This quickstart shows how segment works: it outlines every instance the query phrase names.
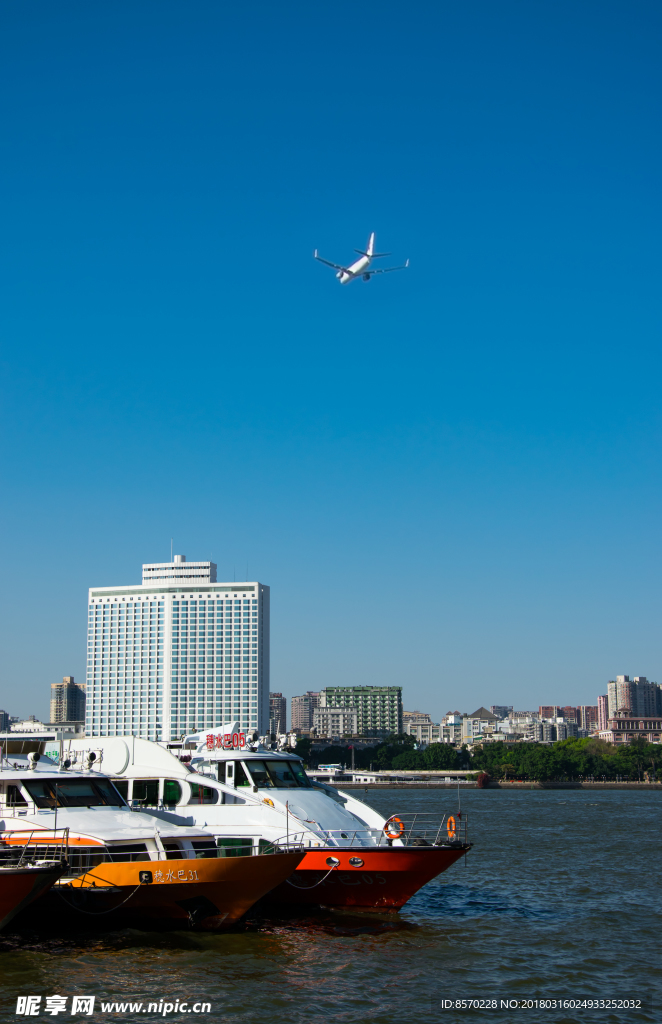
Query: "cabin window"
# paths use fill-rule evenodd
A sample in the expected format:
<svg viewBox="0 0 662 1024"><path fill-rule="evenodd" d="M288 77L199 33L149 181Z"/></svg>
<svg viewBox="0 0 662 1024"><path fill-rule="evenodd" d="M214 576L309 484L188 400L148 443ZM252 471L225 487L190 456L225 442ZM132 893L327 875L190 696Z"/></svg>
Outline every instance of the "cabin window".
<svg viewBox="0 0 662 1024"><path fill-rule="evenodd" d="M273 788L274 784L271 779L267 771L265 762L260 760L251 760L249 764L249 769L254 785L260 788Z"/></svg>
<svg viewBox="0 0 662 1024"><path fill-rule="evenodd" d="M92 847L69 847L68 862L69 867L67 873L67 877L74 877L95 867L110 859L107 848L102 846L96 846ZM143 859L147 859L147 854L143 854Z"/></svg>
<svg viewBox="0 0 662 1024"><path fill-rule="evenodd" d="M124 799L124 800L128 800L128 782L127 778L122 780L118 780L113 783L115 787Z"/></svg>
<svg viewBox="0 0 662 1024"><path fill-rule="evenodd" d="M292 788L298 785L297 781L290 767L290 762L286 761L273 760L266 762L266 766L276 788Z"/></svg>
<svg viewBox="0 0 662 1024"><path fill-rule="evenodd" d="M177 842L172 842L164 841L163 844L166 854L166 859L185 859L186 856Z"/></svg>
<svg viewBox="0 0 662 1024"><path fill-rule="evenodd" d="M158 805L159 799L159 779L135 779L133 783L132 800L146 806Z"/></svg>
<svg viewBox="0 0 662 1024"><path fill-rule="evenodd" d="M118 844L112 845L107 848L107 854L104 860L109 860L115 862L123 862L144 861L150 859L145 843L133 843L131 844Z"/></svg>
<svg viewBox="0 0 662 1024"><path fill-rule="evenodd" d="M182 789L179 783L176 780L164 779L163 796L163 800L164 804L175 805L181 801L182 793Z"/></svg>
<svg viewBox="0 0 662 1024"><path fill-rule="evenodd" d="M251 837L224 837L217 837L218 851L218 857L231 857L248 856L252 855L253 849L253 841Z"/></svg>
<svg viewBox="0 0 662 1024"><path fill-rule="evenodd" d="M124 800L108 780L100 778L92 780L80 779L44 780L24 780L25 787L38 808L54 809L55 806L66 807L124 806Z"/></svg>
<svg viewBox="0 0 662 1024"><path fill-rule="evenodd" d="M225 773L226 765L226 761L219 761L217 765L217 775L218 781L225 783L226 781L226 771Z"/></svg>
<svg viewBox="0 0 662 1024"><path fill-rule="evenodd" d="M214 804L218 802L219 792L215 789L201 785L197 783L190 782L191 793L190 804Z"/></svg>
<svg viewBox="0 0 662 1024"><path fill-rule="evenodd" d="M241 762L235 762L235 787L247 787L251 785L251 783Z"/></svg>
<svg viewBox="0 0 662 1024"><path fill-rule="evenodd" d="M218 854L216 843L213 837L208 840L194 840L192 843L194 854L197 859L216 858Z"/></svg>
<svg viewBox="0 0 662 1024"><path fill-rule="evenodd" d="M27 802L24 797L19 787L10 783L7 787L6 798L6 803L7 807L23 806L27 806Z"/></svg>
<svg viewBox="0 0 662 1024"><path fill-rule="evenodd" d="M309 787L310 784L299 762L293 762L285 760L272 760L264 761L256 759L246 762L255 785L261 788L288 788Z"/></svg>
<svg viewBox="0 0 662 1024"><path fill-rule="evenodd" d="M304 769L301 761L291 761L288 762L290 769L295 777L299 786L303 788L312 788L310 782Z"/></svg>

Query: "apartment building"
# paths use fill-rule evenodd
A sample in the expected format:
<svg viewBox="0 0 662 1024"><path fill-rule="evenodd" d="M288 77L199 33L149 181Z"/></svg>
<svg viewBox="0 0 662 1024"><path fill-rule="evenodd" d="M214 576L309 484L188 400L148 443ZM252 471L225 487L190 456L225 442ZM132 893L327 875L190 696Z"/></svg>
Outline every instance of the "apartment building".
<svg viewBox="0 0 662 1024"><path fill-rule="evenodd" d="M378 736L403 732L402 686L367 686L341 686L327 687L320 692L320 708L356 708L358 719L358 734L368 736Z"/></svg>
<svg viewBox="0 0 662 1024"><path fill-rule="evenodd" d="M75 683L73 676L64 676L62 682L51 683L50 714L50 724L81 722L85 721L86 692L85 687Z"/></svg>
<svg viewBox="0 0 662 1024"><path fill-rule="evenodd" d="M356 735L358 731L358 709L354 707L334 707L320 706L314 711L313 720L313 730L318 737L337 738Z"/></svg>
<svg viewBox="0 0 662 1024"><path fill-rule="evenodd" d="M286 722L287 718L287 713L286 700L280 692L271 692L269 695L269 732L275 735L284 734L287 730Z"/></svg>
<svg viewBox="0 0 662 1024"><path fill-rule="evenodd" d="M291 727L293 731L301 733L309 733L313 727L314 712L319 706L320 693L316 691L308 691L304 694L291 698Z"/></svg>

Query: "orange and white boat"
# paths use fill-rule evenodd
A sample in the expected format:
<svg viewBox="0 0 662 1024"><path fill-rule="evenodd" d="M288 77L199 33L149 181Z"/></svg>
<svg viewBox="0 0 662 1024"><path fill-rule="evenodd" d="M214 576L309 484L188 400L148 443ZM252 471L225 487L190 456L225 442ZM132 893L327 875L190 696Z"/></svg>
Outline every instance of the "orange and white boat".
<svg viewBox="0 0 662 1024"><path fill-rule="evenodd" d="M269 893L268 901L379 909L401 907L420 888L464 856L470 848L466 817L457 812L437 820L421 815L394 815L387 819L352 794L309 779L297 754L274 750L259 742L247 742L240 733L222 733L188 737L199 745L189 767L160 745L133 737L70 741L66 757L83 756L92 744L104 770L122 775L114 781L130 802L164 821L183 821L205 829L222 849L252 842L254 849L271 844L282 848L303 845L306 853L293 875Z"/></svg>
<svg viewBox="0 0 662 1024"><path fill-rule="evenodd" d="M132 811L109 779L95 772L71 772L40 760L33 753L0 770L0 827L5 833L5 847L27 847L29 857L36 865L49 859L60 829L68 829L67 869L37 905L32 916L55 913L59 920L88 921L96 917L114 925L119 919L141 926L150 923L191 924L208 930L228 925L239 919L256 901L287 878L297 867L304 853L301 849L278 850L274 845L251 851L249 857L223 856L214 839L201 829L189 825L160 822L151 815Z"/></svg>

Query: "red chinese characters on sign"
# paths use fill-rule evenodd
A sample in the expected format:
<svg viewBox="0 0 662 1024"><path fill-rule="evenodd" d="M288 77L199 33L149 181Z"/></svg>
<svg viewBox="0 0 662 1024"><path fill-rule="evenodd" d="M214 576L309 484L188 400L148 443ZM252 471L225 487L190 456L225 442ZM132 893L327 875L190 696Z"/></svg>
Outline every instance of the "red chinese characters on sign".
<svg viewBox="0 0 662 1024"><path fill-rule="evenodd" d="M222 735L206 734L206 746L207 750L222 749L235 749L245 747L246 743L245 733L237 733Z"/></svg>

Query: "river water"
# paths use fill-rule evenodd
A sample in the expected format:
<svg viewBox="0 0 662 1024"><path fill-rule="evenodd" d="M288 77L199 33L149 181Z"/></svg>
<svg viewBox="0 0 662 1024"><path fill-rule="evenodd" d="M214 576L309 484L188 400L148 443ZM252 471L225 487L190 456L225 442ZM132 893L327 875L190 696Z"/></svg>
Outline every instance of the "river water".
<svg viewBox="0 0 662 1024"><path fill-rule="evenodd" d="M474 847L468 856L420 891L400 913L368 915L320 910L295 919L257 916L226 934L121 932L59 936L57 920L45 921L43 933L14 931L0 936L0 1021L28 1020L15 1015L17 995L65 995L82 994L97 996L94 1016L46 1015L44 997L38 1020L149 1021L157 1016L133 1011L102 1015L99 1001L209 1001L212 1011L201 1016L171 1014L157 1019L223 1021L233 1024L294 1024L463 1021L662 1022L661 907L662 796L655 792L524 790L471 790L461 792ZM370 791L365 799L385 814L405 812L444 813L458 807L455 790ZM501 1007L501 1001L524 1000L641 1000L640 1008ZM497 1008L461 1008L447 1003L468 999L497 1001Z"/></svg>

